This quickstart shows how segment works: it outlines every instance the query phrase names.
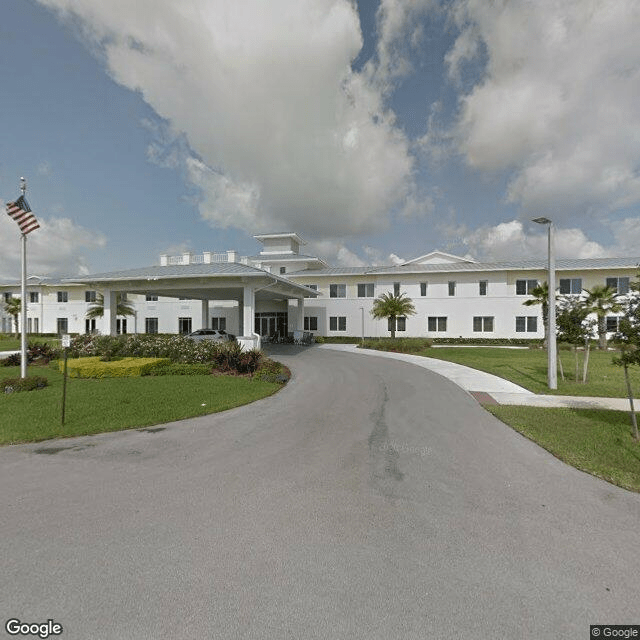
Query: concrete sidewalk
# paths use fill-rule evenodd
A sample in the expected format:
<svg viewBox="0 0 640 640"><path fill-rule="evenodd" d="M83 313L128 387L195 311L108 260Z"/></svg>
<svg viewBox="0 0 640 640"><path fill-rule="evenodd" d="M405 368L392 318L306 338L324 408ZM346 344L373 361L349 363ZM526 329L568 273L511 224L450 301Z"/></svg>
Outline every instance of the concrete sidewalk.
<svg viewBox="0 0 640 640"><path fill-rule="evenodd" d="M536 394L511 382L491 374L458 364L438 359L414 355L358 348L356 344L325 344L317 347L370 356L390 358L407 362L430 370L449 379L472 395L482 404L522 405L544 407L593 408L629 411L629 401L625 398L611 398L544 395Z"/></svg>

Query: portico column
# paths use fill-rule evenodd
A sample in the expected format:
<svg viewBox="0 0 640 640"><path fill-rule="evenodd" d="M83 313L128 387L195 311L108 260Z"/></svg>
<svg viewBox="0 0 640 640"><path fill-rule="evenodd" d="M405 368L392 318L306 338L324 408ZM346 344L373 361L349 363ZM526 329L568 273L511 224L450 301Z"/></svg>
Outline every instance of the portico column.
<svg viewBox="0 0 640 640"><path fill-rule="evenodd" d="M209 300L203 300L201 307L201 329L205 329L209 328Z"/></svg>
<svg viewBox="0 0 640 640"><path fill-rule="evenodd" d="M116 319L117 311L117 292L110 290L104 290L103 293L104 302L103 323L103 333L106 335L116 335L117 329Z"/></svg>
<svg viewBox="0 0 640 640"><path fill-rule="evenodd" d="M298 300L297 326L297 330L302 331L304 330L304 297L300 297Z"/></svg>
<svg viewBox="0 0 640 640"><path fill-rule="evenodd" d="M255 294L254 289L250 286L245 286L243 293L242 320L243 320L242 333L243 336L251 336L253 333L255 306Z"/></svg>

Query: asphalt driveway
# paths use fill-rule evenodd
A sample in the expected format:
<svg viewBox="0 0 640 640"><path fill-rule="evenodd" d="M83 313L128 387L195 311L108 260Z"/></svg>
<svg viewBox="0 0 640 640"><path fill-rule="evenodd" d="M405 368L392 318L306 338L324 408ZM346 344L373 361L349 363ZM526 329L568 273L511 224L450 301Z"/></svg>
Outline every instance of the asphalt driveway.
<svg viewBox="0 0 640 640"><path fill-rule="evenodd" d="M283 392L259 402L223 413L152 428L0 449L0 612L4 621L43 622L50 618L63 626L62 639L319 638L333 639L518 638L588 638L590 623L640 623L638 602L640 497L568 467L488 414L464 391L439 375L406 363L314 348L279 347L280 357L295 375Z"/></svg>

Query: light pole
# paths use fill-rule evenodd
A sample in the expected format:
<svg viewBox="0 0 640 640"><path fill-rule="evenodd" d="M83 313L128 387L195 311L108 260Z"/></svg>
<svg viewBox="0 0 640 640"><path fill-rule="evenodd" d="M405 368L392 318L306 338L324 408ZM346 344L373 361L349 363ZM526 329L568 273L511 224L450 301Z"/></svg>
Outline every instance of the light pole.
<svg viewBox="0 0 640 640"><path fill-rule="evenodd" d="M361 313L361 347L365 346L364 345L364 307L360 307Z"/></svg>
<svg viewBox="0 0 640 640"><path fill-rule="evenodd" d="M534 222L548 226L548 334L547 339L548 361L548 387L553 390L557 389L557 359L556 336L555 264L554 246L553 239L553 224L551 220L545 217L540 217L532 220Z"/></svg>

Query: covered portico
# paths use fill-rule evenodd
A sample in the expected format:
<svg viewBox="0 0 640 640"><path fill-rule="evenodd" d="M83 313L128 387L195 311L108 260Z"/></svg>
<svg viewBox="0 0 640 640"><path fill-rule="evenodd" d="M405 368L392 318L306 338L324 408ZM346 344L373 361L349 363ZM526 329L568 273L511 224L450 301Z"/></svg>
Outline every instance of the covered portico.
<svg viewBox="0 0 640 640"><path fill-rule="evenodd" d="M302 331L304 327L304 297L316 297L316 291L260 269L237 263L218 263L169 266L161 266L91 275L70 279L69 283L81 284L100 291L104 297L104 313L102 323L102 333L110 335L116 335L117 294L140 294L201 301L201 317L200 328L209 328L209 301L236 301L238 310L239 337L260 341L254 330L254 319L257 306L277 307L290 312L289 331ZM296 303L294 307L288 303L292 300Z"/></svg>

